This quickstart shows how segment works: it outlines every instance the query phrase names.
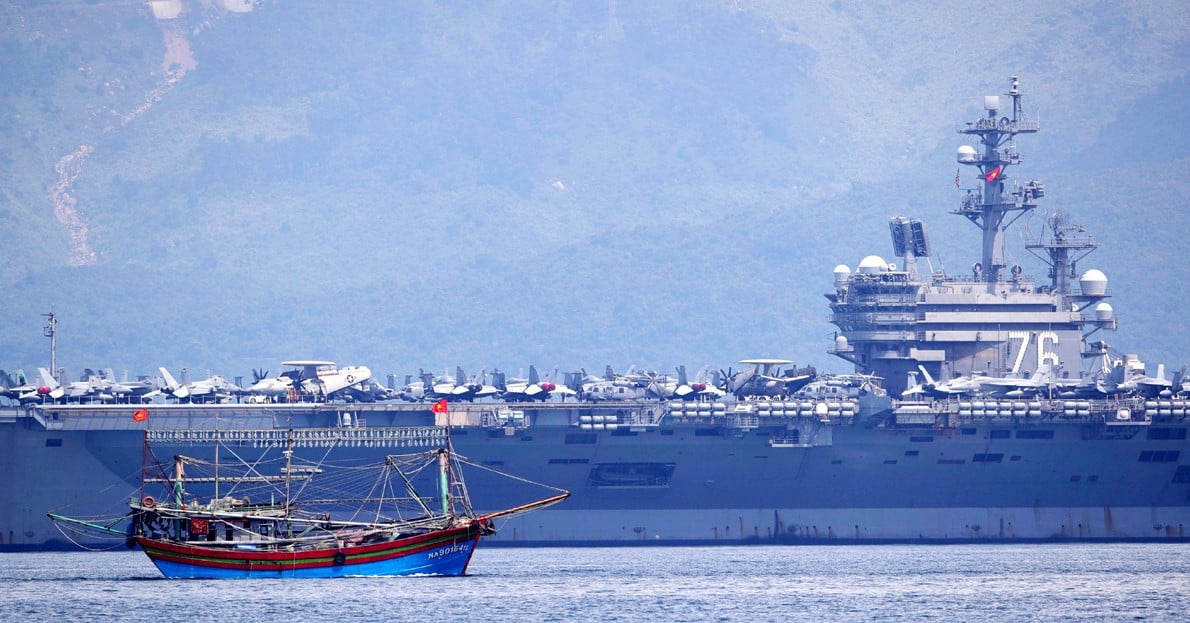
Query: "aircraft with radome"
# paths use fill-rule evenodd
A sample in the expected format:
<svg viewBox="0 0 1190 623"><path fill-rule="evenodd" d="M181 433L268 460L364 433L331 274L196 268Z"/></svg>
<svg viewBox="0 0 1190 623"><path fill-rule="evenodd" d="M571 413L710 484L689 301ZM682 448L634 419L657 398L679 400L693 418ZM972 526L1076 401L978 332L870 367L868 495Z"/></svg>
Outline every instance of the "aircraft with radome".
<svg viewBox="0 0 1190 623"><path fill-rule="evenodd" d="M817 373L812 366L801 369L789 368L782 371L781 366L793 364L792 360L765 358L739 360L740 364L751 367L733 373L730 369L721 373L724 380L723 390L740 398L751 396L786 396L792 394L815 378Z"/></svg>

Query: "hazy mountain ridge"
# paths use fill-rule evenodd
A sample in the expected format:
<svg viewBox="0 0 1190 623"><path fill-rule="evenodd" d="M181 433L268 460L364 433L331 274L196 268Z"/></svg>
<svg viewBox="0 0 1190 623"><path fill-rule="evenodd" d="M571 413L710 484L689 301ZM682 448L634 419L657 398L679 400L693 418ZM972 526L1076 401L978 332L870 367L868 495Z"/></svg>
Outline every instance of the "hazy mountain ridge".
<svg viewBox="0 0 1190 623"><path fill-rule="evenodd" d="M1176 3L1082 11L1038 2L1024 24L971 44L1005 14L959 14L946 3L911 11L893 3L705 3L673 8L622 3L534 8L509 3L470 9L421 4L271 2L247 14L223 14L210 4L163 25L139 5L68 5L55 9L15 6L6 21L3 48L38 64L8 71L4 119L0 174L13 183L0 196L0 224L24 234L5 250L2 276L14 299L7 308L9 366L33 366L45 359L38 315L54 305L63 319L61 360L145 370L164 364L239 373L295 356L319 356L406 373L418 367L479 366L725 365L740 357L772 354L839 368L823 354L833 329L824 299L833 265L889 252L885 220L894 213L925 217L948 269L960 273L973 257L974 227L944 213L953 207L954 128L979 115L980 95L1005 91L1008 73L1020 73L1029 111L1042 110L1043 134L1022 140L1024 179L1040 177L1052 188L1046 206L1066 208L1105 244L1092 263L1108 272L1128 323L1117 340L1152 359L1187 355L1190 343L1165 333L1173 314L1138 319L1125 308L1184 309L1181 293L1129 273L1139 258L1166 265L1189 228L1183 210L1155 214L1142 206L1186 205L1185 138L1152 152L1131 148L1127 167L1083 172L1077 154L1102 154L1120 117L1145 122L1133 107L1165 93L1185 93L1186 8ZM45 200L55 162L82 143L97 146L71 189L86 220L97 266L69 269L69 241ZM169 33L185 35L197 65L171 85L161 65ZM126 127L103 131L162 87L165 93ZM1177 122L1177 108L1164 108L1150 124ZM1095 206L1142 202L1126 215ZM1160 230L1151 236L1121 235L1128 226ZM1186 269L1173 263L1170 280L1185 279ZM1123 255L1108 244L1143 251Z"/></svg>

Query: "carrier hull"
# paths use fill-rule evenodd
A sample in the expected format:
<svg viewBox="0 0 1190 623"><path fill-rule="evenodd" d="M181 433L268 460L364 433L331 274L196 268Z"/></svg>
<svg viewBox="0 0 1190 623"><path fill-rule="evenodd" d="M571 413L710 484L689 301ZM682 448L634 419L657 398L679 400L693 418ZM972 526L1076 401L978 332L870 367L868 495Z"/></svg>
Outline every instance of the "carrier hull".
<svg viewBox="0 0 1190 623"><path fill-rule="evenodd" d="M742 429L664 416L657 425L586 431L577 422L589 407L523 404L526 421L547 423L516 428L461 425L452 430L452 442L459 453L496 470L531 475L540 482L573 492L566 504L496 524L499 531L484 542L509 545L545 545L855 541L859 542L1088 539L1141 540L1185 538L1190 521L1190 449L1185 422L1173 421L1115 426L1103 422L1011 421L891 428L856 421L814 424L814 434L790 438L791 421ZM117 408L72 406L40 411L38 417L14 417L0 427L6 481L0 492L0 531L6 549L57 548L71 545L44 516L46 509L91 515L113 512L125 493L135 493L142 451L141 428ZM247 405L228 407L213 418L210 407L160 407L149 420L156 429L256 428L277 414ZM369 445L366 437L381 426L423 424L435 417L427 408L380 408L351 420L362 441L334 450L346 457L366 458L386 451ZM513 506L535 495L527 486L479 472L468 479L479 512ZM342 421L342 408L294 409L284 420L319 426Z"/></svg>

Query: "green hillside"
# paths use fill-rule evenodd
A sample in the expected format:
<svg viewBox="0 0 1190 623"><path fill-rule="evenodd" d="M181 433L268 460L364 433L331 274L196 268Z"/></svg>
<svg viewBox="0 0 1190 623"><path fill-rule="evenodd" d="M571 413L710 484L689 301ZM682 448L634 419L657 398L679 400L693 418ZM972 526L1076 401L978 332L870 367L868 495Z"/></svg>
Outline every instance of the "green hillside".
<svg viewBox="0 0 1190 623"><path fill-rule="evenodd" d="M952 3L751 2L591 3L257 2L250 12L229 12L216 0L155 3L117 2L15 2L0 11L0 229L0 286L6 291L0 368L35 367L48 359L40 314L53 308L60 317L59 362L73 371L96 366L147 374L160 365L238 375L291 358L326 358L402 375L424 368L621 367L725 366L748 356L781 356L828 369L844 369L824 353L833 335L824 293L835 265L891 252L886 221L898 213L927 219L939 267L965 273L976 255L976 229L953 215L956 128L979 115L983 95L1004 92L1010 75L1020 75L1028 109L1041 115L1042 134L1022 139L1019 178L1047 181L1046 209L1065 209L1104 245L1082 265L1107 272L1123 326L1108 342L1149 361L1178 365L1190 357L1190 339L1176 329L1188 272L1180 258L1190 226L1190 131L1185 113L1190 8L1176 1L1080 9L1055 1L1033 3L1027 12L970 11ZM1027 270L1043 276L1043 267L1010 238ZM1038 213L1027 224L1036 232L1046 217Z"/></svg>

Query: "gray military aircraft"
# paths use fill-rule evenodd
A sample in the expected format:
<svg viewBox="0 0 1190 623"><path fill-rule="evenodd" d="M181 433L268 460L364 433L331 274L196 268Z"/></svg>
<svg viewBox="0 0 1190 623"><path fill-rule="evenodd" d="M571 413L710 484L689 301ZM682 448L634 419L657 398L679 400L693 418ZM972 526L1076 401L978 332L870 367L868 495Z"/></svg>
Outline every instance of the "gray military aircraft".
<svg viewBox="0 0 1190 623"><path fill-rule="evenodd" d="M222 375L213 375L203 380L179 383L165 367L160 367L159 370L165 382L164 393L180 402L197 403L209 403L226 402L238 393L242 392L241 388L228 381ZM188 378L187 370L183 368L183 379Z"/></svg>
<svg viewBox="0 0 1190 623"><path fill-rule="evenodd" d="M812 366L800 369L792 368L781 370L781 366L792 364L792 360L760 358L742 360L738 363L752 367L733 373L730 369L726 372L721 372L724 385L720 388L741 398L752 396L788 396L816 378L816 371Z"/></svg>
<svg viewBox="0 0 1190 623"><path fill-rule="evenodd" d="M554 368L547 380L541 380L535 367L530 365L528 378L509 379L504 382L504 386L496 385L501 391L499 397L503 400L511 402L528 401L544 401L555 395L562 396L564 400L566 396L574 396L578 393L564 385L560 385L554 382L559 368Z"/></svg>

